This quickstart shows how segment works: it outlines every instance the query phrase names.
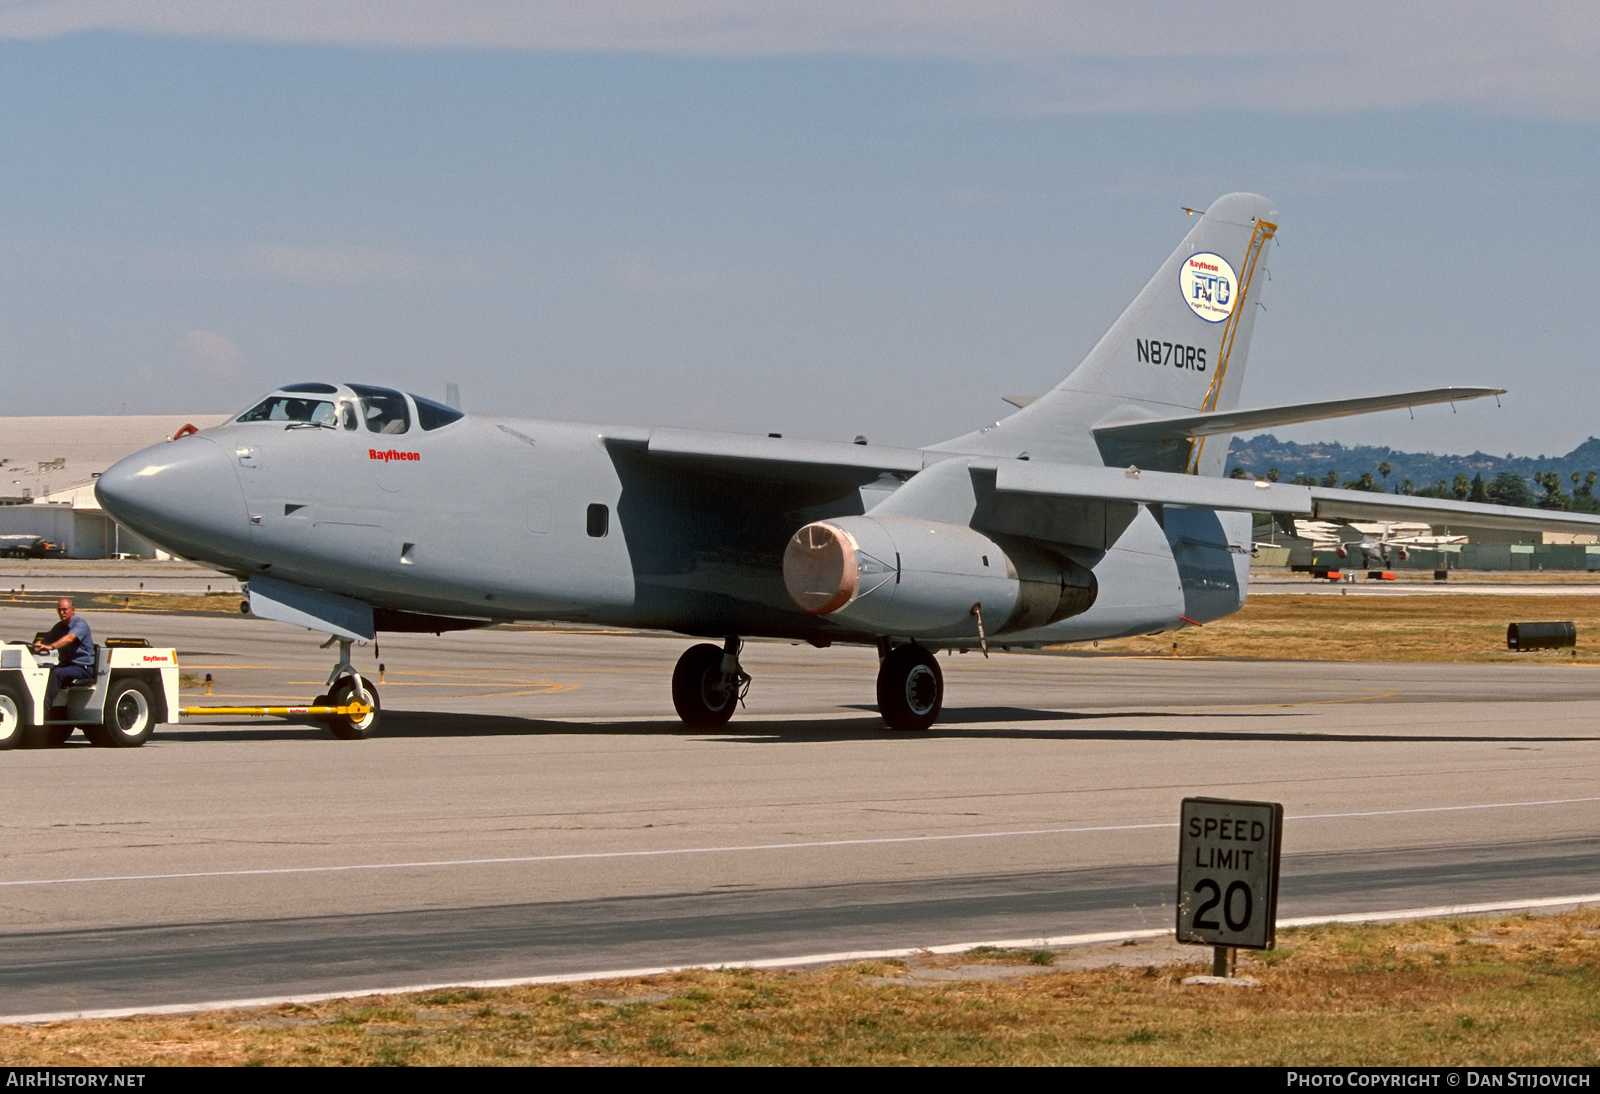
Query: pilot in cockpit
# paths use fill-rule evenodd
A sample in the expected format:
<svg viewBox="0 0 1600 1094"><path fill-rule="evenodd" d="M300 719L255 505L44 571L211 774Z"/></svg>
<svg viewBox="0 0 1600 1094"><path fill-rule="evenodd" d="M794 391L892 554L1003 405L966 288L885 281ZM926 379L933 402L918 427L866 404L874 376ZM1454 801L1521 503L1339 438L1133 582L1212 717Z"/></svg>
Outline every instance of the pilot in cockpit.
<svg viewBox="0 0 1600 1094"><path fill-rule="evenodd" d="M414 420L407 397L397 390L361 384L348 384L344 390L331 384L309 382L288 385L269 395L236 418L237 423L280 422L287 428L323 428L354 432L361 430L382 435L400 435L410 431ZM413 394L417 423L425 432L438 429L462 419L460 410Z"/></svg>

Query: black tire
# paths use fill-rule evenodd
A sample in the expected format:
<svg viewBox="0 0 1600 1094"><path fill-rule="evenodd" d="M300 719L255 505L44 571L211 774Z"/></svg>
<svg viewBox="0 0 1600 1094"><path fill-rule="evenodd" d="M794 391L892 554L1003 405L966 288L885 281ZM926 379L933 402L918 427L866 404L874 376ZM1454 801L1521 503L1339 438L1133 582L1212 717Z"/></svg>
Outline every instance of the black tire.
<svg viewBox="0 0 1600 1094"><path fill-rule="evenodd" d="M738 687L724 687L722 668L723 649L708 643L692 646L680 658L673 673L672 696L675 710L686 726L699 729L718 728L728 723L738 703Z"/></svg>
<svg viewBox="0 0 1600 1094"><path fill-rule="evenodd" d="M329 705L329 695L325 693L318 695L311 703L312 707L325 706ZM311 717L314 721L318 721L325 724L329 721L329 717L325 715L312 715Z"/></svg>
<svg viewBox="0 0 1600 1094"><path fill-rule="evenodd" d="M0 684L0 750L10 750L22 743L29 734L32 706L24 698L22 690L14 683L8 681Z"/></svg>
<svg viewBox="0 0 1600 1094"><path fill-rule="evenodd" d="M881 663L877 681L877 698L880 711L890 729L903 732L925 731L936 721L942 708L943 688L942 674L933 653L915 644L895 647Z"/></svg>
<svg viewBox="0 0 1600 1094"><path fill-rule="evenodd" d="M348 715L330 715L327 720L328 727L335 737L348 740L366 739L376 733L381 717L381 706L376 688L363 677L346 675L335 682L328 694L328 706L345 706L356 699L372 707L370 713L360 718L354 718Z"/></svg>
<svg viewBox="0 0 1600 1094"><path fill-rule="evenodd" d="M153 732L156 722L156 708L147 685L136 679L113 680L109 688L103 710L103 719L101 725L83 727L94 744L104 747L140 747L147 741Z"/></svg>

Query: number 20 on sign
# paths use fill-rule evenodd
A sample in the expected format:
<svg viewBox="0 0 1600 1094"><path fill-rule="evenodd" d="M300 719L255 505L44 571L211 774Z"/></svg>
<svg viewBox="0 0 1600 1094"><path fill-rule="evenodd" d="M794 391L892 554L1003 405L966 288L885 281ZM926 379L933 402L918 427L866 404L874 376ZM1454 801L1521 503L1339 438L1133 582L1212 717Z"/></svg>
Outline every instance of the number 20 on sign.
<svg viewBox="0 0 1600 1094"><path fill-rule="evenodd" d="M1283 807L1278 803L1239 801L1199 797L1183 799L1181 809L1176 940L1180 942L1254 949L1270 949L1274 943Z"/></svg>

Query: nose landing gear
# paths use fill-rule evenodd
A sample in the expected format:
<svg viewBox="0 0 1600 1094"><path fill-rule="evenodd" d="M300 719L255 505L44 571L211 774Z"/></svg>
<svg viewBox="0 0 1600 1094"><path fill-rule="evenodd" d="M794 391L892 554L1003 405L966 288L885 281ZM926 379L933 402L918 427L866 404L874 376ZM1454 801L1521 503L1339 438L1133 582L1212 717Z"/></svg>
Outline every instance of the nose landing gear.
<svg viewBox="0 0 1600 1094"><path fill-rule="evenodd" d="M716 728L726 724L747 693L752 679L740 666L737 656L743 643L736 637L730 636L721 649L709 642L693 646L680 657L673 674L672 693L674 706L681 720L689 727L703 729Z"/></svg>
<svg viewBox="0 0 1600 1094"><path fill-rule="evenodd" d="M333 713L317 717L327 725L334 736L343 739L364 739L376 733L380 718L381 708L377 690L371 683L354 670L350 662L351 640L334 636L322 645L324 649L337 642L339 647L339 659L328 677L329 691L314 701L314 706L348 707L358 705L369 708L366 713Z"/></svg>

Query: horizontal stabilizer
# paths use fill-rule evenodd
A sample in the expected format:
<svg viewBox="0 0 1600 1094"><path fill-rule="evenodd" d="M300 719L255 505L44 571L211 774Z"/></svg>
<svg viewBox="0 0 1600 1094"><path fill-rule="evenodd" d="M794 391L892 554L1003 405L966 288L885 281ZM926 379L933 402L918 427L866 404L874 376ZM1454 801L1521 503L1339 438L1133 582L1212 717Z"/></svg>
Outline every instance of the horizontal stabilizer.
<svg viewBox="0 0 1600 1094"><path fill-rule="evenodd" d="M1319 487L1309 488L1317 519L1373 522L1398 521L1422 522L1437 527L1484 528L1531 532L1542 531L1584 534L1600 534L1600 516L1551 510L1496 505Z"/></svg>
<svg viewBox="0 0 1600 1094"><path fill-rule="evenodd" d="M1232 433L1393 409L1467 400L1504 393L1504 389L1469 387L1447 387L1414 392L1257 408L1249 408L1181 416L1107 423L1093 428L1097 440L1144 444L1168 444L1203 436Z"/></svg>

